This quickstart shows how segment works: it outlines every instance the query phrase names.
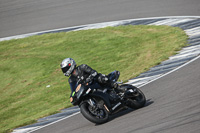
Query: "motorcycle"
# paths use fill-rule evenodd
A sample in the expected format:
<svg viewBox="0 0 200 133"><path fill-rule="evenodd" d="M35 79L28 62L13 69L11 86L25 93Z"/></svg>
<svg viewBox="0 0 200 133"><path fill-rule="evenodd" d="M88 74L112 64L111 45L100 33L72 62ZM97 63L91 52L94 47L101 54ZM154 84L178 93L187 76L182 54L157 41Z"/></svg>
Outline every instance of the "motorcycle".
<svg viewBox="0 0 200 133"><path fill-rule="evenodd" d="M142 91L138 88L129 84L125 84L121 83L120 87L122 91L115 90L106 86L102 86L98 84L95 80L92 84L88 85L79 84L76 89L73 93L71 98L71 102L74 106L78 105L80 109L80 111L85 118L90 121L97 124L101 124L106 122L109 120L109 116L118 112L121 110L129 108L136 109L138 109L144 106L145 106L146 100L145 96ZM116 82L120 76L120 72L118 71L114 71L109 74L108 73L108 78L114 82Z"/></svg>

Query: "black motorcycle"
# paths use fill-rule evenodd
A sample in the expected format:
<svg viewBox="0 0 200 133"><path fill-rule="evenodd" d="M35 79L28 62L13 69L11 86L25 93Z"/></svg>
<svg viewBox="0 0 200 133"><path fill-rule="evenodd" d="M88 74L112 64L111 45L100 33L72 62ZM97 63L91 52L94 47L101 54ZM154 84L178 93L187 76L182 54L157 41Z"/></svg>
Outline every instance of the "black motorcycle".
<svg viewBox="0 0 200 133"><path fill-rule="evenodd" d="M144 106L146 102L146 100L145 96L141 90L129 84L120 84L120 89L124 91L121 91L115 90L106 86L102 86L98 84L98 83L94 81L93 83L89 85L85 85L79 84L76 89L71 98L71 103L74 105L78 105L83 116L90 121L97 124L101 124L106 122L109 120L109 116L120 111L121 110L127 108L131 108L136 109L140 108ZM120 74L118 71L113 71L108 75L109 79L114 81L115 83L118 79Z"/></svg>

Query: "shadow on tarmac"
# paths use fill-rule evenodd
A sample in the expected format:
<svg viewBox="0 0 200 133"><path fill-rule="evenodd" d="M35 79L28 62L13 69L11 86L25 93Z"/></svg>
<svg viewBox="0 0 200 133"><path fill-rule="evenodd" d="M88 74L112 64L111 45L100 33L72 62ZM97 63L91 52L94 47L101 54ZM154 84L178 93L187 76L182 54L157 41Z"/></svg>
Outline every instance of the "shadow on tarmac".
<svg viewBox="0 0 200 133"><path fill-rule="evenodd" d="M135 109L127 108L129 109L124 109L120 111L119 112L112 115L110 117L108 122L110 122L115 119L122 116L134 111L135 111ZM146 103L144 107L142 108L144 108L154 103L155 102L150 99L149 99L145 101L147 102ZM95 124L95 126L101 125L103 124Z"/></svg>

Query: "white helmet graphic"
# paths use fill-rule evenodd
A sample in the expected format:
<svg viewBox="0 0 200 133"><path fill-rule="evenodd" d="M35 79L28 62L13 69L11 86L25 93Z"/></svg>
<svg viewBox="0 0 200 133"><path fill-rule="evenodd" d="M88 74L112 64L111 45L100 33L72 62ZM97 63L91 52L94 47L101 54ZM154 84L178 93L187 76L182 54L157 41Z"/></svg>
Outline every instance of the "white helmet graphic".
<svg viewBox="0 0 200 133"><path fill-rule="evenodd" d="M60 66L61 66L62 72L63 72L65 76L70 76L70 75L74 70L76 66L76 62L71 58L67 58L63 60Z"/></svg>

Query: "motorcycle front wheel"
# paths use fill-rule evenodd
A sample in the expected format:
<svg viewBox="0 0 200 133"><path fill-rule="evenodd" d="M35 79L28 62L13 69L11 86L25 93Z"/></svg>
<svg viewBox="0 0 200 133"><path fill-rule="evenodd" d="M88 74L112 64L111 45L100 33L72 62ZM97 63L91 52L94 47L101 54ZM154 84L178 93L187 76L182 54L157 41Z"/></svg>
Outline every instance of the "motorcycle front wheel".
<svg viewBox="0 0 200 133"><path fill-rule="evenodd" d="M92 122L97 124L101 124L107 122L109 118L109 115L107 111L104 107L100 108L98 107L93 107L89 104L88 103L86 100L85 102L83 102L80 106L80 110L83 116L88 120Z"/></svg>

